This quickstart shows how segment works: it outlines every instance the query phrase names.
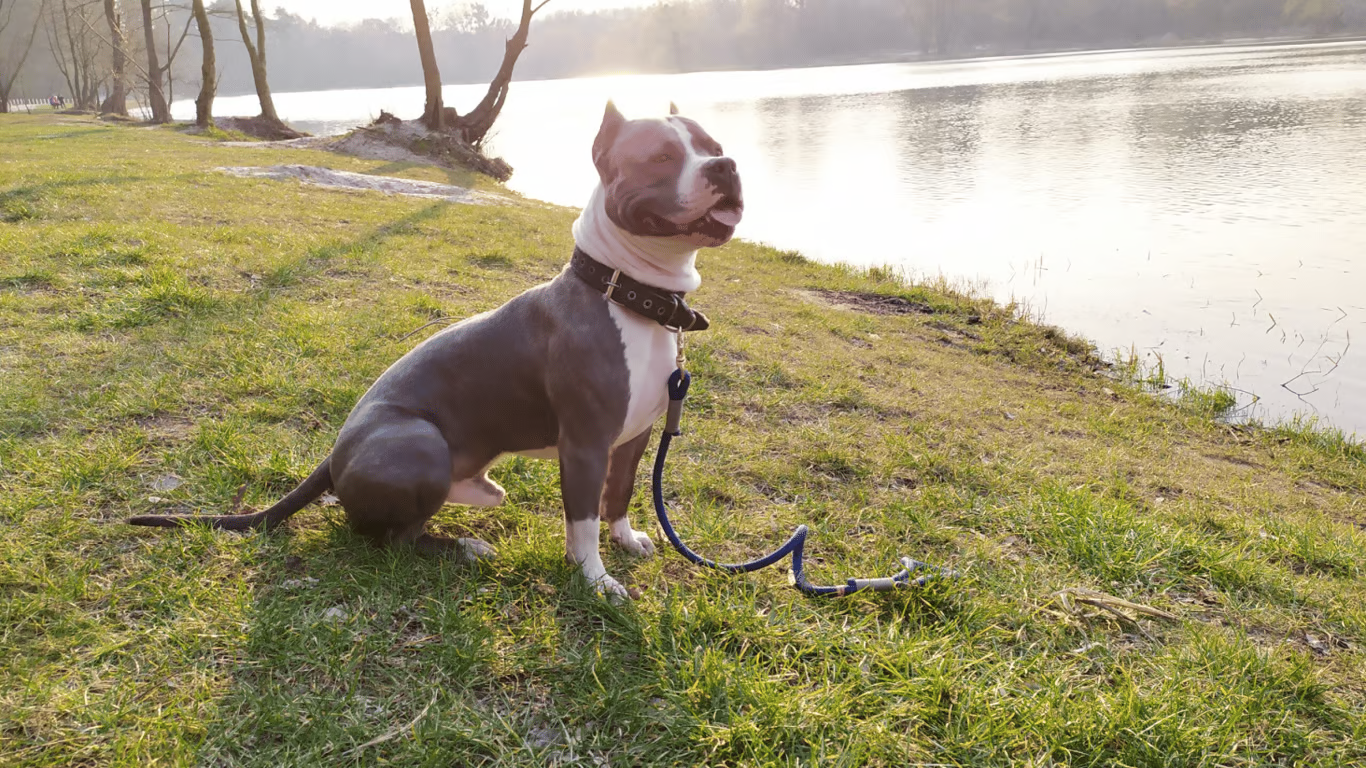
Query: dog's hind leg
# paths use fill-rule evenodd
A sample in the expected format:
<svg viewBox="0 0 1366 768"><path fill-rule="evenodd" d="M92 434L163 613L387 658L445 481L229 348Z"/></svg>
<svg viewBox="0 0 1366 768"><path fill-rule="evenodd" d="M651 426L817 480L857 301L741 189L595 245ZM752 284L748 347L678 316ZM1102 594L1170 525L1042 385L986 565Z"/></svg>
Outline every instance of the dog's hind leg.
<svg viewBox="0 0 1366 768"><path fill-rule="evenodd" d="M491 554L493 548L476 540L457 540L426 533L426 525L446 501L452 489L453 460L447 443L435 425L423 420L409 418L388 422L373 430L350 439L345 434L338 444L333 465L337 470L335 488L353 530L382 546L412 547L425 554L459 554L471 559Z"/></svg>
<svg viewBox="0 0 1366 768"><path fill-rule="evenodd" d="M454 556L469 563L495 558L497 553L495 548L480 539L463 537L454 538L428 533L421 533L413 543L414 550L421 554L436 556Z"/></svg>

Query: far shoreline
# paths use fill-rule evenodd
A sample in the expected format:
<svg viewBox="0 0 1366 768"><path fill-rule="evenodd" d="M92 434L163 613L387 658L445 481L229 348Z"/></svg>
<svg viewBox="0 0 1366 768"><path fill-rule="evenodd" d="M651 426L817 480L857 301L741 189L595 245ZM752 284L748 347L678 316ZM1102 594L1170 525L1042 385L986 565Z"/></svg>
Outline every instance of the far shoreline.
<svg viewBox="0 0 1366 768"><path fill-rule="evenodd" d="M1034 59L1061 56L1115 54L1150 51L1170 51L1248 47L1282 47L1366 43L1366 33L1342 37L1287 37L1232 39L1201 41L1184 40L1170 43L1156 42L1116 48L1069 48L1004 51L969 51L961 54L927 55L914 52L884 53L860 57L839 57L826 60L777 66L740 68L720 67L711 68L703 67L676 71L588 72L571 75L539 77L514 77L513 82L546 82L614 77L683 75L728 72L765 72L878 65L883 64L958 63L1013 59ZM276 95L398 89L424 87L420 79L410 83L353 87L319 88L276 91ZM238 98L255 96L253 89L239 92L218 92L218 98ZM443 88L487 85L484 81L443 82ZM193 99L181 99L176 101L193 103Z"/></svg>

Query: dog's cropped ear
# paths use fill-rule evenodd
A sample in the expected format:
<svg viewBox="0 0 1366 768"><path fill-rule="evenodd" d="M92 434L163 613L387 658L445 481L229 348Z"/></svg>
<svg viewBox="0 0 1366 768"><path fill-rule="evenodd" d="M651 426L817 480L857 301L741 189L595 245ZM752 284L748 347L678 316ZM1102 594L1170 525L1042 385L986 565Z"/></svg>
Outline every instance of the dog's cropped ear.
<svg viewBox="0 0 1366 768"><path fill-rule="evenodd" d="M674 102L670 102L670 116L676 116L680 114L680 111L678 107Z"/></svg>
<svg viewBox="0 0 1366 768"><path fill-rule="evenodd" d="M602 174L606 166L606 157L626 120L613 101L608 100L601 126L593 145L593 162Z"/></svg>

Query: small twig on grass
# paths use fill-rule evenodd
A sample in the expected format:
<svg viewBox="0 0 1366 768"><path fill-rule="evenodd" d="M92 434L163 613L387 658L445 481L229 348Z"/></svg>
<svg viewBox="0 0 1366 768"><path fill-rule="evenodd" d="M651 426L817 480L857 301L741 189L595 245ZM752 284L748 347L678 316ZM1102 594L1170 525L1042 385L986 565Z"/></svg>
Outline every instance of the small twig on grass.
<svg viewBox="0 0 1366 768"><path fill-rule="evenodd" d="M1179 622L1179 617L1165 611L1086 588L1068 588L1052 594L1066 611L1074 615L1080 612L1073 604L1073 600L1102 610L1118 618L1124 623L1131 624L1150 641L1156 641L1139 623L1137 619L1118 609L1126 608L1140 614L1173 622Z"/></svg>
<svg viewBox="0 0 1366 768"><path fill-rule="evenodd" d="M435 704L439 692L434 692L432 699L416 717L406 725L392 729L382 735L342 753L342 757L348 757L366 748L387 742L413 729L425 717L431 706Z"/></svg>
<svg viewBox="0 0 1366 768"><path fill-rule="evenodd" d="M434 325L443 324L448 324L454 321L456 318L448 317L441 317L428 322L405 335L399 339L400 342L408 339L421 331Z"/></svg>
<svg viewBox="0 0 1366 768"><path fill-rule="evenodd" d="M1080 601L1101 609L1117 617L1122 623L1131 625L1150 642L1156 642L1156 639L1142 627L1138 620L1102 602L1098 602L1086 599L1079 598Z"/></svg>

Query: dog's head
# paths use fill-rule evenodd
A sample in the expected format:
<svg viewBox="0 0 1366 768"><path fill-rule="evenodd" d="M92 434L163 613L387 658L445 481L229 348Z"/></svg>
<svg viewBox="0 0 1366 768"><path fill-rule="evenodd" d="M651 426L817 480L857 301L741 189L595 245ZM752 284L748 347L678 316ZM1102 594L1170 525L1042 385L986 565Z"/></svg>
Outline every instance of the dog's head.
<svg viewBox="0 0 1366 768"><path fill-rule="evenodd" d="M678 239L698 247L716 247L729 241L742 217L743 203L741 184L735 161L725 156L721 146L696 122L678 115L677 107L672 106L669 118L627 120L610 100L593 147L593 158L605 192L606 214L617 227L639 236Z"/></svg>

